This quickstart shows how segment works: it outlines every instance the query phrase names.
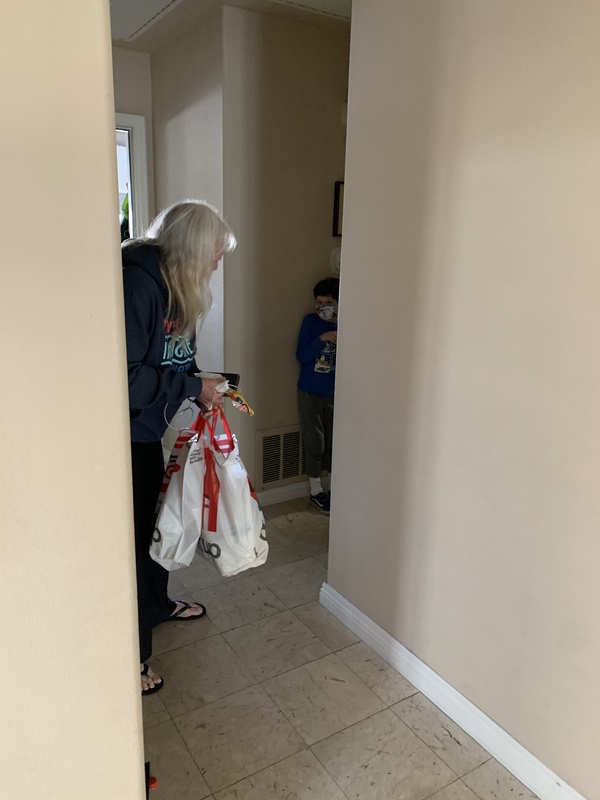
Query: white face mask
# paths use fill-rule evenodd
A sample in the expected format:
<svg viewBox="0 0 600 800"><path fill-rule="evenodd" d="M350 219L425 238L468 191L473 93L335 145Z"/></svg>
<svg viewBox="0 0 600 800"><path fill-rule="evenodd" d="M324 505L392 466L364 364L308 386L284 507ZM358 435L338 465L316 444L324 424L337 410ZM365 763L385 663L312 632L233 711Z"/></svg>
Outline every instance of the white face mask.
<svg viewBox="0 0 600 800"><path fill-rule="evenodd" d="M337 305L316 305L316 311L318 315L322 320L327 321L331 321L337 314Z"/></svg>

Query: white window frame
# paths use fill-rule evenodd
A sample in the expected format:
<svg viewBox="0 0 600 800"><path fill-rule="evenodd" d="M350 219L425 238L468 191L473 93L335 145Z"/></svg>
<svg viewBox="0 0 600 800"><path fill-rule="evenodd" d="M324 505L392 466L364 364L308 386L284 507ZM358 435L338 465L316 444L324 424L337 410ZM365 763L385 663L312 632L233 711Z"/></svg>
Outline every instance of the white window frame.
<svg viewBox="0 0 600 800"><path fill-rule="evenodd" d="M150 220L149 215L149 190L146 133L146 121L145 116L120 113L115 114L115 126L119 129L124 129L129 131L131 182L131 199L133 215L133 224L132 237L138 237L148 228Z"/></svg>

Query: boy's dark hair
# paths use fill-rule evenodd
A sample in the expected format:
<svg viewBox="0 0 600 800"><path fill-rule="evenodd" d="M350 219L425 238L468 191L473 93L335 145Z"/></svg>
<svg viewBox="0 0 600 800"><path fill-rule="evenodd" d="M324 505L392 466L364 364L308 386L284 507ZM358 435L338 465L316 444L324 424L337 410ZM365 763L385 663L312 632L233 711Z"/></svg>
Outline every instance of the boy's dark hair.
<svg viewBox="0 0 600 800"><path fill-rule="evenodd" d="M340 279L331 277L322 280L317 283L313 289L314 297L321 296L331 296L337 301L339 298L339 291Z"/></svg>

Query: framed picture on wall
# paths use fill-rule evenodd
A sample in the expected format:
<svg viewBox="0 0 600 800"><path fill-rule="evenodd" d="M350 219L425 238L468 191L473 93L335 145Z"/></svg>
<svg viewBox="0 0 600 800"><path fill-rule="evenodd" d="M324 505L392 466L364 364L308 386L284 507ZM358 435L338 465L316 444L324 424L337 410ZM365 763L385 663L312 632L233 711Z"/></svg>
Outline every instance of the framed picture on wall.
<svg viewBox="0 0 600 800"><path fill-rule="evenodd" d="M342 237L344 198L344 181L336 181L334 187L334 199L333 226L332 235L335 237Z"/></svg>

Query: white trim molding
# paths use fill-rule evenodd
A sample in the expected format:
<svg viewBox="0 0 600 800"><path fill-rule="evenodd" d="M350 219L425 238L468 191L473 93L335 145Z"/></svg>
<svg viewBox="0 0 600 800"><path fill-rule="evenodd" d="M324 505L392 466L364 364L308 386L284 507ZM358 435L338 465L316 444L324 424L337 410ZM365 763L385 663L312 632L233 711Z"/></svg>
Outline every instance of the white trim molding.
<svg viewBox="0 0 600 800"><path fill-rule="evenodd" d="M583 796L567 784L490 718L416 656L352 604L326 582L321 588L320 603L364 641L442 711L483 747L500 763L542 800L586 800Z"/></svg>
<svg viewBox="0 0 600 800"><path fill-rule="evenodd" d="M310 494L310 485L308 481L303 481L271 489L260 491L257 494L261 506L267 506L286 501L301 498L308 498ZM322 477L322 485L324 490L328 491L330 483L330 477Z"/></svg>
<svg viewBox="0 0 600 800"><path fill-rule="evenodd" d="M286 501L310 496L309 495L309 485L308 481L304 481L287 485L261 491L257 493L261 506L267 506Z"/></svg>

